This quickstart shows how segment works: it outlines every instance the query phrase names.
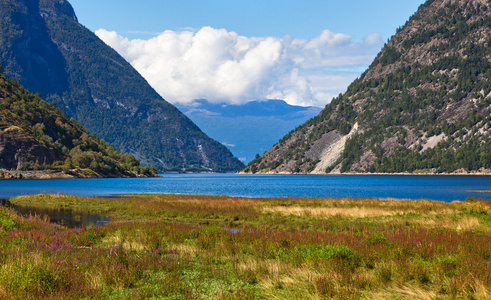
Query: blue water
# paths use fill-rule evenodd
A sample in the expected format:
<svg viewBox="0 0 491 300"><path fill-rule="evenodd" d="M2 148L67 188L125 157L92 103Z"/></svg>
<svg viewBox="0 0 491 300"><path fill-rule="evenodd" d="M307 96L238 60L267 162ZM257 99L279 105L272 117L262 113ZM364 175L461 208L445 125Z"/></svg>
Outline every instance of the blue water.
<svg viewBox="0 0 491 300"><path fill-rule="evenodd" d="M256 197L284 197L288 196L305 197L367 197L413 199L427 199L443 201L465 200L468 196L491 199L491 194L468 192L472 190L491 190L491 176L401 176L349 175L345 176L287 175L248 175L226 174L163 174L160 178L100 179L60 179L38 180L0 180L0 198L7 198L19 195L47 193L60 193L80 195L93 195L104 196L125 193L199 194Z"/></svg>

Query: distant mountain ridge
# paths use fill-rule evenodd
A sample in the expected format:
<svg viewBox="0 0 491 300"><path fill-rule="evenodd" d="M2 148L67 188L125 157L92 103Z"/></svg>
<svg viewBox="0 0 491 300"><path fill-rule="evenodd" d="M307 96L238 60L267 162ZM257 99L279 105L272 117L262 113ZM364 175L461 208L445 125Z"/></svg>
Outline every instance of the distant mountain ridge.
<svg viewBox="0 0 491 300"><path fill-rule="evenodd" d="M64 0L0 0L0 62L7 76L16 78L32 92L38 92L49 102L53 102L67 113L110 144L125 152L134 154L146 165L154 166L164 172L231 172L239 170L244 165L229 152L224 146L208 137L191 121L173 106L160 97L134 68L112 49L101 41L96 35L78 23L75 13L69 3Z"/></svg>
<svg viewBox="0 0 491 300"><path fill-rule="evenodd" d="M309 107L291 105L282 100L273 99L262 101L250 101L244 104L236 104L212 103L204 99L194 101L192 104L184 105L186 104L176 104L176 107L186 109L187 111L200 110L204 112L208 111L211 114L216 114L233 118L236 117L252 116L263 117L279 117L284 119L288 119L292 116L297 116L299 117L312 114L313 112L322 110L320 108L308 106Z"/></svg>
<svg viewBox="0 0 491 300"><path fill-rule="evenodd" d="M318 114L322 109L315 107L306 107L290 105L282 100L252 101L241 105L222 104L215 104L202 99L188 105L180 104L175 105L206 133L216 140L227 146L234 155L245 162L249 162L254 158L256 154L261 154L277 142L280 138L293 129Z"/></svg>
<svg viewBox="0 0 491 300"><path fill-rule="evenodd" d="M368 69L348 87L347 92L338 96L317 116L288 134L262 156L251 162L243 171L247 173L286 173L315 174L338 173L480 173L491 174L491 30L491 5L489 1L467 0L430 0L423 4L404 26L400 28L378 55Z"/></svg>

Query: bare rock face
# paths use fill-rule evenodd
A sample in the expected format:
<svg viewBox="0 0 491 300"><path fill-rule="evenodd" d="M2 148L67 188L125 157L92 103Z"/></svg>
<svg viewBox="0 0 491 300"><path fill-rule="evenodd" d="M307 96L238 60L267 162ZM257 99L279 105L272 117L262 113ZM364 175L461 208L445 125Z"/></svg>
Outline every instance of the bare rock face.
<svg viewBox="0 0 491 300"><path fill-rule="evenodd" d="M297 173L301 174L352 173L430 173L475 172L490 169L491 165L491 38L491 5L490 1L464 0L428 0L397 32L385 46L365 72L349 86L346 93L334 98L319 115L286 136L262 156L255 159L242 171L246 173Z"/></svg>
<svg viewBox="0 0 491 300"><path fill-rule="evenodd" d="M37 141L25 135L20 127L13 126L6 129L2 132L0 132L0 167L9 170L22 170L24 165L47 164L51 164L55 161L61 159L61 156L40 145Z"/></svg>

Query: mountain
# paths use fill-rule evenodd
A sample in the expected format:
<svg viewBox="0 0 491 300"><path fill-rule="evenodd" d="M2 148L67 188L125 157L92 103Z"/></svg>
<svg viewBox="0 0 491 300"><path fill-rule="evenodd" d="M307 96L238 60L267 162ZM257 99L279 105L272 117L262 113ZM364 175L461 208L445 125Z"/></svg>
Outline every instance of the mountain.
<svg viewBox="0 0 491 300"><path fill-rule="evenodd" d="M465 173L472 172L491 173L491 143L490 136L491 114L491 9L489 1L465 0L431 0L423 4L404 26L398 29L396 33L384 47L367 70L347 88L347 92L334 99L319 115L288 134L262 156L251 162L243 171L254 173L392 173Z"/></svg>
<svg viewBox="0 0 491 300"><path fill-rule="evenodd" d="M0 72L0 178L19 177L28 174L34 178L33 171L48 170L53 172L36 172L41 175L81 177L134 177L142 174L151 175L158 170L139 167L139 162L130 154L123 154L91 134L77 122L67 117L52 103L45 102L38 94L34 95L25 90L16 80L6 78L4 74Z"/></svg>
<svg viewBox="0 0 491 300"><path fill-rule="evenodd" d="M208 135L218 141L227 146L232 153L241 160L245 162L249 162L254 158L256 154L262 154L279 140L283 136L297 126L315 116L320 112L321 108L296 106L290 105L281 100L256 101L252 101L242 105L216 104L211 103L205 100L198 100L191 104L177 104L176 106Z"/></svg>
<svg viewBox="0 0 491 300"><path fill-rule="evenodd" d="M155 166L161 171L203 171L226 172L235 171L243 167L242 163L232 155L226 147L208 137L190 120L173 106L160 97L134 68L93 33L78 23L77 18L71 5L66 0L0 0L0 62L7 76L16 79L33 93L39 92L47 102L52 102L111 145L126 153L132 153L146 165Z"/></svg>

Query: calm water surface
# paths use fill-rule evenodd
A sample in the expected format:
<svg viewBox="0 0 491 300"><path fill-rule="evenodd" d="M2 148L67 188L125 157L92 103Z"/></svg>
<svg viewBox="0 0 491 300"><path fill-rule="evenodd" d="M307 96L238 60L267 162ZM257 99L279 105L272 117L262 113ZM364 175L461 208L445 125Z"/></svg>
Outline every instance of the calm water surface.
<svg viewBox="0 0 491 300"><path fill-rule="evenodd" d="M103 226L110 221L110 218L104 215L94 214L81 211L73 211L72 209L60 208L43 208L26 206L22 206L11 204L7 199L0 199L0 205L14 209L19 214L26 217L30 216L38 216L44 219L44 216L48 216L50 222L71 228L76 228L93 225L96 226Z"/></svg>
<svg viewBox="0 0 491 300"><path fill-rule="evenodd" d="M470 196L491 199L491 193L476 193L468 191L475 190L491 190L491 176L398 176L352 175L341 176L297 175L248 175L226 174L162 174L160 178L99 179L60 179L38 180L0 180L0 198L7 198L19 195L46 193L61 193L81 195L92 195L105 196L124 193L149 193L221 195L255 197L284 197L288 196L305 197L363 197L425 199L445 201L464 200Z"/></svg>

